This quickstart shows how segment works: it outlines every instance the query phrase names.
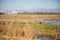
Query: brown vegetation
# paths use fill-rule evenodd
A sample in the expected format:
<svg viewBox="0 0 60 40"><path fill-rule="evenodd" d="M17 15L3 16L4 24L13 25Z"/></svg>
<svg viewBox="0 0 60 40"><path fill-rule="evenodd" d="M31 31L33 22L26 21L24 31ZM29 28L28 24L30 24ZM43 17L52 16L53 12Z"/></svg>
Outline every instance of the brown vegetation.
<svg viewBox="0 0 60 40"><path fill-rule="evenodd" d="M6 40L34 40L34 38L35 36L42 36L43 35L43 36L50 36L53 39L55 40L56 39L57 40L58 38L60 38L59 36L60 36L60 33L57 32L54 30L53 31L50 31L50 30L46 31L45 30L40 30L41 31L33 29L30 27L27 26L27 27L24 27L24 28L16 28L16 27L11 27L10 25L9 27L0 27L1 30L3 30L4 33L2 35L0 35L0 38L1 40L5 40L6 39ZM3 29L4 29L4 30ZM5 31L5 32L4 31Z"/></svg>
<svg viewBox="0 0 60 40"><path fill-rule="evenodd" d="M3 15L0 15L0 21L1 21L1 25L0 25L0 32L2 32L2 35L0 35L0 40L34 40L34 38L35 36L42 36L43 35L43 36L50 36L54 40L60 39L60 32L57 31L55 30L37 30L37 29L33 29L32 27L27 24L27 25L25 25L25 27L22 27L22 26L20 27L20 24L22 24L22 23L25 24L25 23L32 23L33 24L33 23L40 23L41 21L43 21L47 19L47 20L60 20L60 14L57 14L58 13L54 14L54 13L49 14L49 13L46 12L45 14L44 12L32 12L32 13L23 12L23 13L17 13L17 15L14 15L14 14L6 14L6 15L4 14ZM18 25L16 26L16 24ZM19 22L17 23L17 22ZM38 28L36 27L36 28ZM2 24L3 24L3 25ZM12 26L13 25L13 26ZM15 25L15 26L14 26ZM15 26L16 26L16 27ZM19 27L18 27L19 26ZM20 28L19 27L20 27ZM60 28L59 29L60 29Z"/></svg>

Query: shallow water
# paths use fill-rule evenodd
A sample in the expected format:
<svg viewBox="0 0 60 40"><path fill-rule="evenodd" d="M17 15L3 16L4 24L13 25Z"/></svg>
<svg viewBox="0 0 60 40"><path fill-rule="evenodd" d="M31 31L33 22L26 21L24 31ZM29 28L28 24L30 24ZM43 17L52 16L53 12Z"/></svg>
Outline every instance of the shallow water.
<svg viewBox="0 0 60 40"><path fill-rule="evenodd" d="M36 39L34 40L51 40L51 38L49 37L43 36L39 36L34 38Z"/></svg>
<svg viewBox="0 0 60 40"><path fill-rule="evenodd" d="M0 35L2 35L2 33L4 32L0 31Z"/></svg>
<svg viewBox="0 0 60 40"><path fill-rule="evenodd" d="M41 23L48 24L59 25L60 25L60 21L45 21Z"/></svg>

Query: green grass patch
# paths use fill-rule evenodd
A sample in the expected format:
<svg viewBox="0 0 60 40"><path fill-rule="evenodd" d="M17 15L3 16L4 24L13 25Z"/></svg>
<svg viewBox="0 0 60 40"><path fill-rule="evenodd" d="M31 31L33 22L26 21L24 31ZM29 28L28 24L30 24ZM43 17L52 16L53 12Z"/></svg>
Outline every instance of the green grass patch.
<svg viewBox="0 0 60 40"><path fill-rule="evenodd" d="M53 30L60 31L60 25L52 25L40 24L30 24L30 25L33 29L42 30Z"/></svg>
<svg viewBox="0 0 60 40"><path fill-rule="evenodd" d="M11 24L15 27L19 27L17 28L21 27L21 28L25 27L25 24L15 23L17 24Z"/></svg>
<svg viewBox="0 0 60 40"><path fill-rule="evenodd" d="M31 27L34 29L39 30L53 30L60 31L60 25L52 25L40 24L25 24L17 22L13 23L8 23L0 22L0 26L9 26L21 28L30 26Z"/></svg>

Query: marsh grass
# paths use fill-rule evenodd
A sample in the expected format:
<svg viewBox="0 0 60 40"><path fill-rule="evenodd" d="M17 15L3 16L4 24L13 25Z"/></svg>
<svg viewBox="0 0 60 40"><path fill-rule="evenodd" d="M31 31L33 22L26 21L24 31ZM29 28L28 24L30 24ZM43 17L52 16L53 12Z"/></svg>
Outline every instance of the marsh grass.
<svg viewBox="0 0 60 40"><path fill-rule="evenodd" d="M18 22L13 23L13 22L10 23L0 22L0 27L3 26L10 26L19 28L28 27L29 26L33 28L33 29L40 30L53 30L60 31L60 25L54 25L42 24L31 24L27 23L23 24L22 22L22 24Z"/></svg>
<svg viewBox="0 0 60 40"><path fill-rule="evenodd" d="M25 12L25 13L21 14L19 13L19 15L17 14L17 15L14 15L14 14L6 14L6 15L4 14L4 15L0 15L0 28L4 32L4 35L8 36L8 37L17 37L18 36L18 37L21 37L22 36L24 37L23 35L25 35L26 34L26 36L30 38L31 35L31 37L37 34L34 34L34 31L35 33L38 31L37 35L39 33L39 30L45 30L43 31L44 34L44 31L47 31L48 30L50 32L50 31L54 31L52 34L52 35L54 35L54 33L56 33L55 31L57 31L57 33L59 32L60 33L60 25L49 25L49 24L37 24L38 23L34 24L33 22L40 22L40 20L49 19L51 18L52 21L54 19L54 20L60 20L59 16L60 17L60 14L49 14L47 13L47 14L44 13L44 14L43 13L40 14L39 11L38 14L37 13L33 13L32 14L30 13L29 15L28 13ZM14 40L15 38L12 39L10 38L9 40L11 39L11 40ZM28 22L32 22L32 24L31 23L28 23ZM26 40L24 38L21 39ZM20 23L20 22L23 22L23 23ZM27 22L27 23L24 23L24 22ZM47 35L47 32L45 33ZM1 40L4 38L2 37L2 39ZM18 40L17 38L16 40ZM37 30L37 31L34 30ZM7 40L7 37L6 37ZM27 27L25 28L25 27ZM31 28L33 28L31 29ZM26 29L24 30L24 29ZM56 30L54 31L54 30ZM56 19L55 18L56 18ZM41 31L40 31L41 32ZM59 34L60 35L60 34ZM26 38L26 37L25 37ZM5 40L5 39L4 39ZM19 40L20 40L20 39Z"/></svg>
<svg viewBox="0 0 60 40"><path fill-rule="evenodd" d="M40 24L31 24L31 27L35 29L42 30L53 30L60 31L60 25L52 25Z"/></svg>

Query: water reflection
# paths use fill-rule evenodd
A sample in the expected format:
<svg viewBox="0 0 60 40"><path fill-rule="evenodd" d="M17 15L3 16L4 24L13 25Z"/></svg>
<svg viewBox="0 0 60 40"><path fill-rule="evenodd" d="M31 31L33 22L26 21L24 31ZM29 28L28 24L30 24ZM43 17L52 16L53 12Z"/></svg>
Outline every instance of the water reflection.
<svg viewBox="0 0 60 40"><path fill-rule="evenodd" d="M0 35L4 34L3 33L0 29Z"/></svg>
<svg viewBox="0 0 60 40"><path fill-rule="evenodd" d="M41 23L45 24L49 24L56 25L60 25L60 21L50 21L48 20Z"/></svg>
<svg viewBox="0 0 60 40"><path fill-rule="evenodd" d="M34 38L36 39L34 40L51 40L51 38L46 36L39 36Z"/></svg>

